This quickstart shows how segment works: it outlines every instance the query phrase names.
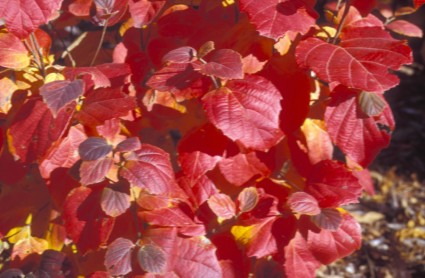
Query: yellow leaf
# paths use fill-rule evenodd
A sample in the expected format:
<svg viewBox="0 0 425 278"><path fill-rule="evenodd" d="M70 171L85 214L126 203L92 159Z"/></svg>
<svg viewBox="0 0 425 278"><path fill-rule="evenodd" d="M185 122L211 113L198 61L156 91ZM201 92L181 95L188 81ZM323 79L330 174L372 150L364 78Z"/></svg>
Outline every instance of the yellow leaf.
<svg viewBox="0 0 425 278"><path fill-rule="evenodd" d="M0 66L8 68L17 69L21 69L25 68L29 66L31 61L26 48L19 38L14 35L10 33L0 33Z"/></svg>
<svg viewBox="0 0 425 278"><path fill-rule="evenodd" d="M31 237L20 239L13 247L12 255L11 256L12 260L13 260L17 257L18 257L22 260L27 256L33 253L37 253L40 254L44 252L44 251L48 249L48 242L44 239L33 237L29 236Z"/></svg>
<svg viewBox="0 0 425 278"><path fill-rule="evenodd" d="M63 226L54 223L50 223L48 231L46 236L46 240L48 244L48 248L51 249L58 251L61 251L64 245L64 244L66 237L66 232Z"/></svg>
<svg viewBox="0 0 425 278"><path fill-rule="evenodd" d="M0 80L0 112L5 113L7 113L11 107L11 99L13 94L18 88L15 83L11 80L9 78L5 77Z"/></svg>
<svg viewBox="0 0 425 278"><path fill-rule="evenodd" d="M20 240L29 238L31 235L31 230L30 225L32 221L32 214L29 214L25 222L25 226L17 227L13 228L7 233L6 237L10 243L14 244Z"/></svg>
<svg viewBox="0 0 425 278"><path fill-rule="evenodd" d="M45 84L55 81L61 80L65 80L65 78L62 74L58 73L49 73L45 78Z"/></svg>
<svg viewBox="0 0 425 278"><path fill-rule="evenodd" d="M30 237L31 231L30 227L28 226L23 226L21 227L17 227L13 228L7 233L6 237L10 243L14 244L20 240L26 238Z"/></svg>
<svg viewBox="0 0 425 278"><path fill-rule="evenodd" d="M233 235L236 241L240 242L241 244L246 245L252 239L254 226L236 226L236 225L232 227L231 232Z"/></svg>

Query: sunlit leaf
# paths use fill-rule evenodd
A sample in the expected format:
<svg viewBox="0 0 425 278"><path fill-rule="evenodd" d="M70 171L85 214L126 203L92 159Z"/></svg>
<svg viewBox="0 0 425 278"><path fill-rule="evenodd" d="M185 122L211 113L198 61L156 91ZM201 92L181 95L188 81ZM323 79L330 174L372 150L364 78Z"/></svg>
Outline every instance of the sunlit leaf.
<svg viewBox="0 0 425 278"><path fill-rule="evenodd" d="M133 27L140 28L149 23L154 19L158 12L162 9L166 2L162 0L138 0L140 1L129 0L128 5L129 3L129 9L131 16L133 20Z"/></svg>
<svg viewBox="0 0 425 278"><path fill-rule="evenodd" d="M296 55L299 64L314 71L318 77L330 83L331 89L340 84L344 85L348 87L373 92L382 92L395 86L399 83L399 79L393 74L388 69L397 70L404 64L408 64L412 62L412 56L410 48L403 42L394 39L386 32L378 27L364 27L362 28L348 28L342 35L340 45L335 45L316 38L309 38L303 41L298 45Z"/></svg>
<svg viewBox="0 0 425 278"><path fill-rule="evenodd" d="M229 219L235 216L235 214L236 208L234 203L228 195L219 193L212 196L207 201L209 206L214 213L220 218L225 219Z"/></svg>
<svg viewBox="0 0 425 278"><path fill-rule="evenodd" d="M58 146L54 148L51 148L39 166L40 171L41 175L45 178L49 178L51 173L54 170L60 167L69 168L80 158L78 152L78 146L87 138L84 132L79 128L74 126L70 128L67 136L61 140Z"/></svg>
<svg viewBox="0 0 425 278"><path fill-rule="evenodd" d="M269 80L259 76L248 76L243 80L233 80L228 82L225 87L210 92L203 97L202 101L209 120L227 136L234 141L239 140L245 147L261 150L267 150L278 142L283 136L282 132L279 128L279 115L281 108L280 103L281 95Z"/></svg>
<svg viewBox="0 0 425 278"><path fill-rule="evenodd" d="M305 34L311 27L315 25L315 19L317 18L317 14L311 5L308 1L298 0L290 0L284 1L276 0L256 1L243 0L239 1L241 10L247 13L249 18L250 22L254 24L261 35L271 38L276 40L284 36L286 32L291 31L299 32Z"/></svg>
<svg viewBox="0 0 425 278"><path fill-rule="evenodd" d="M107 120L127 115L128 112L136 107L136 102L135 98L127 95L118 88L114 88L110 89L98 89L87 94L80 111L76 115L77 119L81 122L88 125L94 126L103 124Z"/></svg>
<svg viewBox="0 0 425 278"><path fill-rule="evenodd" d="M307 237L308 247L317 260L324 264L328 264L338 259L346 256L352 253L361 247L361 230L360 225L356 222L354 218L347 213L344 213L342 217L342 221L338 229L334 231L323 229L318 233L309 231Z"/></svg>
<svg viewBox="0 0 425 278"><path fill-rule="evenodd" d="M235 156L223 159L218 162L218 166L221 172L228 181L237 186L241 186L248 181L253 177L259 175L263 177L267 176L270 172L267 166L259 160L254 152L251 152L247 154L242 154L240 153Z"/></svg>
<svg viewBox="0 0 425 278"><path fill-rule="evenodd" d="M28 54L28 51L24 45L19 38L12 34L8 33L0 33L0 66L8 68L17 69L21 69L29 66L30 62L30 58ZM1 9L0 12L1 15Z"/></svg>
<svg viewBox="0 0 425 278"><path fill-rule="evenodd" d="M420 38L424 35L422 31L418 26L413 24L413 23L403 20L395 20L388 23L390 24L385 25L387 29L388 29L399 34L404 35L410 37L416 37Z"/></svg>
<svg viewBox="0 0 425 278"><path fill-rule="evenodd" d="M367 166L376 156L380 150L388 145L390 141L392 131L395 125L392 113L388 104L386 103L385 108L379 116L373 117L369 117L359 110L358 97L357 93L342 87L337 87L332 95L331 101L326 109L325 116L325 121L327 126L328 132L331 137L333 142L349 157L362 166ZM377 96L379 97L385 102L382 96Z"/></svg>
<svg viewBox="0 0 425 278"><path fill-rule="evenodd" d="M254 187L247 187L249 188L245 188L238 194L239 210L242 212L248 212L255 208L256 205L258 204L259 198L257 189Z"/></svg>
<svg viewBox="0 0 425 278"><path fill-rule="evenodd" d="M147 190L151 193L156 194L164 194L169 196L178 195L182 192L177 185L171 165L170 161L169 154L157 147L146 144L142 144L141 149L135 152L135 155L125 162L120 171L120 175L124 178L128 180L131 184Z"/></svg>
<svg viewBox="0 0 425 278"><path fill-rule="evenodd" d="M289 243L285 248L285 262L284 266L285 268L285 272L288 277L302 277L311 278L315 277L315 271L319 268L320 264L308 249L307 242L298 231L295 236Z"/></svg>
<svg viewBox="0 0 425 278"><path fill-rule="evenodd" d="M26 37L40 26L48 22L55 11L56 12L60 7L63 0L24 0L16 1L0 0L0 18L4 18L9 31L22 39Z"/></svg>
<svg viewBox="0 0 425 278"><path fill-rule="evenodd" d="M17 155L23 162L30 162L42 157L54 142L60 138L64 132L71 118L73 108L69 107L71 109L62 109L55 118L53 116L47 105L40 100L30 100L24 104L18 112L9 130L9 138L10 146L14 148L10 151Z"/></svg>

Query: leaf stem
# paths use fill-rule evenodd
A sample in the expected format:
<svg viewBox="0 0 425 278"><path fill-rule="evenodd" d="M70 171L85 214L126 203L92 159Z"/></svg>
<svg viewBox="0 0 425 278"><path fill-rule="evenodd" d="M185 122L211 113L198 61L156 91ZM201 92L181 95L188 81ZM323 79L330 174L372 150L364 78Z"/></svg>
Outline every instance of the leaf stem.
<svg viewBox="0 0 425 278"><path fill-rule="evenodd" d="M348 15L349 9L351 5L351 1L349 0L347 0L344 7L344 11L340 22L336 33L333 39L332 43L335 44L337 44L336 43L344 25L345 20L347 15Z"/></svg>
<svg viewBox="0 0 425 278"><path fill-rule="evenodd" d="M34 34L35 33L31 33L29 37L25 40L23 42L26 47L31 53L34 58L34 61L36 65L43 77L44 79L45 75L45 69L41 52L39 50L39 46Z"/></svg>
<svg viewBox="0 0 425 278"><path fill-rule="evenodd" d="M68 56L73 67L76 67L76 63L73 57L71 52L69 51L67 46L65 42L58 32L56 30L52 24L50 22L48 25L50 29L53 33L60 41L64 49L64 54L65 52L67 57Z"/></svg>
<svg viewBox="0 0 425 278"><path fill-rule="evenodd" d="M211 75L209 76L213 83L215 88L218 89L220 88L219 82L216 77L215 77ZM197 59L204 64L207 64L207 62L202 58Z"/></svg>
<svg viewBox="0 0 425 278"><path fill-rule="evenodd" d="M90 67L92 67L96 60L100 50L102 47L106 32L108 25L109 18L107 18L103 27L101 37L98 46L90 64Z"/></svg>
<svg viewBox="0 0 425 278"><path fill-rule="evenodd" d="M136 231L137 235L137 238L140 240L142 237L143 236L139 226L139 220L137 215L137 211L136 202L135 200L131 205L130 210L133 217ZM136 192L131 187L131 194L135 199L136 197Z"/></svg>

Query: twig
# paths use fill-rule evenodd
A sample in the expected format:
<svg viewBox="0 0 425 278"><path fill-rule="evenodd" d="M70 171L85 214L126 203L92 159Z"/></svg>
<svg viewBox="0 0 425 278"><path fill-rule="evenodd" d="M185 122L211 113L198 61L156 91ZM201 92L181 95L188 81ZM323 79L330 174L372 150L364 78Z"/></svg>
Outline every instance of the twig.
<svg viewBox="0 0 425 278"><path fill-rule="evenodd" d="M219 82L216 77L212 76L209 76L213 83L215 88L218 89L220 88ZM199 61L203 63L203 64L207 64L207 63L203 58L199 58Z"/></svg>
<svg viewBox="0 0 425 278"><path fill-rule="evenodd" d="M30 35L30 39L35 49L35 53L37 54L39 63L38 65L41 73L44 78L45 76L45 68L42 54L40 50L40 47L36 38L34 34L34 32L33 31Z"/></svg>
<svg viewBox="0 0 425 278"><path fill-rule="evenodd" d="M351 5L350 0L347 0L344 7L344 11L340 22L336 33L334 38L332 42L334 44L336 43L339 36L342 30L346 17L348 14L350 6Z"/></svg>
<svg viewBox="0 0 425 278"><path fill-rule="evenodd" d="M97 58L98 55L100 50L102 47L104 39L108 25L109 18L107 18L103 27L101 37L98 46L90 64L90 67L93 66L94 63Z"/></svg>

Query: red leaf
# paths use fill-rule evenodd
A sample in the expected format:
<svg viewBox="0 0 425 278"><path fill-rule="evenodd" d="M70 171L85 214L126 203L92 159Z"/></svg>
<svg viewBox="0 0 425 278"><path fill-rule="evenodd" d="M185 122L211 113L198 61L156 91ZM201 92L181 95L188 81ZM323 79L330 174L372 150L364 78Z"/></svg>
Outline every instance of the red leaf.
<svg viewBox="0 0 425 278"><path fill-rule="evenodd" d="M71 238L77 246L79 251L83 254L90 250L96 250L107 242L114 226L115 218L107 217L100 207L100 201L101 195L104 185L99 185L88 187L82 186L74 189L69 193L63 205L63 215L64 225L69 238Z"/></svg>
<svg viewBox="0 0 425 278"><path fill-rule="evenodd" d="M197 53L195 49L191 47L187 46L185 46L172 50L165 55L164 54L163 60L162 58L163 63L171 62L172 63L188 63L192 62L197 55Z"/></svg>
<svg viewBox="0 0 425 278"><path fill-rule="evenodd" d="M138 0L140 1L129 0L129 9L131 16L133 20L133 27L140 28L150 23L154 19L157 14L163 7L166 2L165 0Z"/></svg>
<svg viewBox="0 0 425 278"><path fill-rule="evenodd" d="M362 15L366 15L370 13L376 6L377 4L377 0L363 1L365 0L353 0L352 3L352 5L358 9L361 13Z"/></svg>
<svg viewBox="0 0 425 278"><path fill-rule="evenodd" d="M383 27L380 29L384 29L384 25L382 21L373 15L372 14L368 14L368 12L360 14L359 9L355 7L353 5L349 7L349 11L343 23L343 30L347 28L366 27ZM344 10L346 9L340 9L337 16L337 21L341 22L341 21L344 16ZM362 2L362 0L359 1Z"/></svg>
<svg viewBox="0 0 425 278"><path fill-rule="evenodd" d="M295 236L285 248L285 262L284 266L287 277L296 277L311 278L315 277L315 272L320 266L320 264L315 258L309 250L306 241L298 231Z"/></svg>
<svg viewBox="0 0 425 278"><path fill-rule="evenodd" d="M245 213L243 212L248 212L254 209L258 203L259 199L259 195L257 189L254 187L247 187L249 188L245 188L239 193L238 197L239 207L240 212Z"/></svg>
<svg viewBox="0 0 425 278"><path fill-rule="evenodd" d="M240 3L241 10L247 13L249 18L250 22L254 24L261 35L277 40L285 35L285 33L289 31L298 32L305 34L311 27L315 25L315 19L317 18L317 14L313 8L312 1L300 0L287 0L283 1L279 0L253 1L247 0L241 0Z"/></svg>
<svg viewBox="0 0 425 278"><path fill-rule="evenodd" d="M168 91L172 93L175 93L188 87L203 75L199 74L201 73L196 72L191 64L186 64L172 63L155 72L146 84L152 88L161 91Z"/></svg>
<svg viewBox="0 0 425 278"><path fill-rule="evenodd" d="M316 215L320 213L320 208L317 200L312 196L304 192L294 192L288 199L288 204L291 210L295 213L310 215Z"/></svg>
<svg viewBox="0 0 425 278"><path fill-rule="evenodd" d="M79 160L78 150L78 146L87 138L83 131L82 131L75 126L71 127L67 136L61 141L57 147L51 148L39 166L40 172L43 178L48 179L53 171L54 170L61 167L66 168L70 168L73 164Z"/></svg>
<svg viewBox="0 0 425 278"><path fill-rule="evenodd" d="M128 160L121 169L120 175L129 181L133 185L143 188L153 194L161 194L169 196L181 195L181 191L177 185L174 177L174 173L170 161L169 154L157 147L146 144L142 144L141 149L135 152L135 156Z"/></svg>
<svg viewBox="0 0 425 278"><path fill-rule="evenodd" d="M330 83L331 88L335 88L339 84L354 88L372 92L376 91L381 92L389 89L395 86L399 83L399 79L388 71L389 69L398 70L403 64L407 64L412 62L411 50L404 42L393 39L388 33L378 27L364 27L362 28L349 28L342 33L341 37L341 41L339 45L331 44L316 38L309 38L298 45L296 55L298 63L303 67L309 68L315 72L318 77Z"/></svg>
<svg viewBox="0 0 425 278"><path fill-rule="evenodd" d="M95 5L96 9L96 14L93 18L96 23L101 26L106 26L104 25L110 26L114 25L119 22L121 18L125 13L127 9L127 4L128 0L94 0Z"/></svg>
<svg viewBox="0 0 425 278"><path fill-rule="evenodd" d="M339 228L342 221L342 217L340 212L336 209L331 208L326 210L326 208L322 210L320 214L315 215L311 217L312 222L316 224L318 228L334 231L338 229Z"/></svg>
<svg viewBox="0 0 425 278"><path fill-rule="evenodd" d="M301 127L302 132L305 137L306 146L308 151L307 155L311 164L315 164L323 160L328 159L332 159L333 151L334 148L332 144L331 139L329 135L325 130L325 126L323 121L315 121L307 118Z"/></svg>
<svg viewBox="0 0 425 278"><path fill-rule="evenodd" d="M264 177L271 173L267 166L258 159L255 152L251 152L247 154L240 153L235 156L221 160L217 163L221 172L228 181L237 186L240 186L249 181L253 177L257 175Z"/></svg>
<svg viewBox="0 0 425 278"><path fill-rule="evenodd" d="M293 236L296 229L296 219L292 216L284 219L279 217L272 216L267 218L258 219L241 223L232 227L231 232L239 243L245 246L246 250L246 255L250 257L254 256L260 258L277 253L280 246L285 246Z"/></svg>
<svg viewBox="0 0 425 278"><path fill-rule="evenodd" d="M424 35L423 34L422 30L417 26L407 21L403 20L394 20L387 24L386 27L388 29L399 34L404 35L410 37L416 37L420 38Z"/></svg>
<svg viewBox="0 0 425 278"><path fill-rule="evenodd" d="M150 211L144 211L140 213L143 219L148 223L152 225L167 227L179 227L179 233L189 236L200 236L205 234L205 229L204 225L196 223L179 207L167 207L163 208L157 209Z"/></svg>
<svg viewBox="0 0 425 278"><path fill-rule="evenodd" d="M82 80L77 80L71 81L65 80L63 81L54 81L46 84L40 87L40 94L43 98L43 100L51 110L54 117L56 117L58 112L66 105L71 102L75 100L84 93L84 84Z"/></svg>
<svg viewBox="0 0 425 278"><path fill-rule="evenodd" d="M181 177L178 181L180 186L185 192L192 204L194 208L197 208L210 198L213 194L219 193L214 183L206 176L204 175L195 180L191 178L185 176Z"/></svg>
<svg viewBox="0 0 425 278"><path fill-rule="evenodd" d="M103 64L93 67L68 67L63 70L63 74L67 79L71 80L75 79L80 76L86 77L88 75L91 79L83 78L86 84L86 89L89 90L93 85L95 89L100 88L111 87L113 79L120 78L124 78L131 73L130 67L126 64L120 63L106 63L108 64ZM123 82L117 82L120 87Z"/></svg>
<svg viewBox="0 0 425 278"><path fill-rule="evenodd" d="M166 255L162 249L155 245L151 244L145 244L140 247L137 257L140 267L147 272L154 273L159 273L157 274L163 273L166 266L167 260Z"/></svg>
<svg viewBox="0 0 425 278"><path fill-rule="evenodd" d="M418 8L425 3L425 1L423 0L414 0L414 4L416 8Z"/></svg>
<svg viewBox="0 0 425 278"><path fill-rule="evenodd" d="M225 219L229 219L235 216L236 208L235 204L229 196L225 194L224 194L219 193L212 196L208 199L208 204L212 211L220 218Z"/></svg>
<svg viewBox="0 0 425 278"><path fill-rule="evenodd" d="M136 107L136 101L134 97L129 96L122 92L121 92L119 88L113 88L109 89L100 89L90 92L86 97L80 111L76 114L76 118L83 124L91 126L101 125L107 120L127 115L128 112Z"/></svg>
<svg viewBox="0 0 425 278"><path fill-rule="evenodd" d="M210 92L203 97L202 101L209 120L227 136L234 141L238 140L246 147L265 151L276 144L283 136L282 132L279 128L279 114L281 109L280 104L281 96L277 89L273 86L271 82L259 76L248 76L243 80L233 80L228 82L226 86Z"/></svg>
<svg viewBox="0 0 425 278"><path fill-rule="evenodd" d="M26 38L30 33L34 31L40 26L48 22L50 18L61 6L62 0L22 0L16 1L0 0L0 18L4 18L9 32L10 32L22 39Z"/></svg>
<svg viewBox="0 0 425 278"><path fill-rule="evenodd" d="M211 57L207 63L200 66L200 72L203 74L216 77L227 80L230 79L243 79L244 75L242 67L243 67L241 55L237 52L233 50L229 49L219 49L221 50L214 51Z"/></svg>
<svg viewBox="0 0 425 278"><path fill-rule="evenodd" d="M325 160L313 166L311 173L307 180L307 184L305 190L308 194L312 195L318 201L321 208L334 207L339 207L339 206L351 203L357 203L362 191L362 187L359 183L358 180L351 171L346 168L343 163L327 160Z"/></svg>
<svg viewBox="0 0 425 278"><path fill-rule="evenodd" d="M73 2L69 4L68 8L69 12L76 16L89 16L90 14L90 8L92 4L93 0L74 0Z"/></svg>
<svg viewBox="0 0 425 278"><path fill-rule="evenodd" d="M113 164L113 159L109 157L105 157L99 159L88 161L82 161L80 168L80 175L81 181L80 179L81 184L86 185L95 184L93 183L98 183L104 180L107 175Z"/></svg>
<svg viewBox="0 0 425 278"><path fill-rule="evenodd" d="M308 248L318 261L324 264L328 264L338 259L349 255L361 247L361 227L353 217L346 213L342 216L342 222L338 230L334 231L326 230L322 229L319 233L316 233L309 231L307 236Z"/></svg>
<svg viewBox="0 0 425 278"><path fill-rule="evenodd" d="M369 195L373 196L375 193L374 184L372 180L371 175L368 169L362 169L364 170L357 171L353 171L353 173L358 179L363 188Z"/></svg>
<svg viewBox="0 0 425 278"><path fill-rule="evenodd" d="M262 70L267 61L260 61L257 57L252 54L248 54L250 55L246 56L242 59L243 67L243 72L247 74L254 74Z"/></svg>
<svg viewBox="0 0 425 278"><path fill-rule="evenodd" d="M98 137L91 137L89 138L88 138L80 144L79 149L79 154L82 160L96 160L104 157L112 151L113 147L113 146L108 144L108 143L104 138Z"/></svg>
<svg viewBox="0 0 425 278"><path fill-rule="evenodd" d="M99 134L100 135L105 138L110 142L114 142L118 136L119 133L121 128L120 125L120 119L118 118L114 118L110 120L106 120L102 125L96 127L96 129Z"/></svg>
<svg viewBox="0 0 425 278"><path fill-rule="evenodd" d="M218 156L211 156L202 152L196 151L194 152L186 153L186 152L179 155L179 162L185 175L189 177L194 180L196 180L209 171L213 169L221 158Z"/></svg>
<svg viewBox="0 0 425 278"><path fill-rule="evenodd" d="M216 247L210 243L209 240L198 237L188 238L183 238L177 237L175 245L179 247L173 249L170 255L175 257L174 260L174 264L171 269L176 273L178 277L222 277L222 271L216 255Z"/></svg>
<svg viewBox="0 0 425 278"><path fill-rule="evenodd" d="M159 195L153 195L143 191L141 191L137 199L137 203L142 209L147 210L154 210L169 207L171 199L170 198Z"/></svg>
<svg viewBox="0 0 425 278"><path fill-rule="evenodd" d="M108 215L112 217L116 217L122 214L130 207L131 203L131 199L129 194L125 192L118 191L117 188L111 187L105 187L103 190L100 203L103 211Z"/></svg>
<svg viewBox="0 0 425 278"><path fill-rule="evenodd" d="M15 154L24 162L31 162L42 157L54 142L60 138L64 132L71 118L73 107L70 109L62 109L55 119L47 106L40 100L30 100L21 107L17 114L13 123L10 128L10 135L9 139L10 145L14 149L10 151Z"/></svg>
<svg viewBox="0 0 425 278"><path fill-rule="evenodd" d="M388 146L391 137L390 133L394 129L395 123L390 108L387 103L383 111L379 116L373 117L369 117L360 111L358 107L357 93L342 87L337 87L332 95L332 99L327 108L325 114L325 120L329 134L336 145L348 156L353 160L364 167L368 165L376 156L382 148ZM384 101L384 97L378 96Z"/></svg>
<svg viewBox="0 0 425 278"><path fill-rule="evenodd" d="M29 66L31 61L26 48L19 38L12 34L8 33L0 33L0 66L8 68L17 69L21 69Z"/></svg>
<svg viewBox="0 0 425 278"><path fill-rule="evenodd" d="M105 260L104 263L107 270L109 274L115 276L124 275L132 271L131 262L131 256L132 250L135 246L133 242L127 239L123 238L118 238L108 246L105 256Z"/></svg>
<svg viewBox="0 0 425 278"><path fill-rule="evenodd" d="M115 149L115 151L122 152L128 152L137 150L141 148L141 143L138 137L131 137L127 139L126 139L118 144Z"/></svg>

